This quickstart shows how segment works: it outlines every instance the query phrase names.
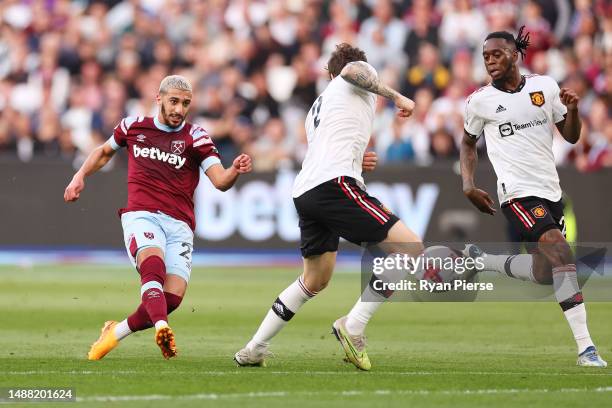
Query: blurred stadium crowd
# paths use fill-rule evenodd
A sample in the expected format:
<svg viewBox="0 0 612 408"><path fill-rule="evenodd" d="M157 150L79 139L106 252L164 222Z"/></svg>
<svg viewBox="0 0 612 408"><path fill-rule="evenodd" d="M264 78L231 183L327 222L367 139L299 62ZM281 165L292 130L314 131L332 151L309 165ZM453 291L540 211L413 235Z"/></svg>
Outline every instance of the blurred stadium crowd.
<svg viewBox="0 0 612 408"><path fill-rule="evenodd" d="M252 154L257 171L295 165L305 156L306 144L303 123L306 113L326 82L324 66L336 43L347 42L361 46L381 77L416 101L417 109L408 121L395 119L393 106L379 97L371 147L384 163L413 162L423 165L458 157L458 144L462 136L465 97L488 80L482 61L481 46L488 31L512 30L524 24L531 35L531 45L523 65L524 71L548 75L579 92L584 133L577 147L556 140L555 152L559 165L574 165L583 172L612 166L612 125L609 113L612 90L612 4L605 0L365 0L271 0L126 0L122 1L4 0L0 2L0 155L16 156L24 162L40 156L57 157L78 164L94 147L107 139L123 116L156 114L155 97L160 80L169 73L182 73L194 83L195 97L190 118L210 131L224 158L230 161L240 150Z"/></svg>

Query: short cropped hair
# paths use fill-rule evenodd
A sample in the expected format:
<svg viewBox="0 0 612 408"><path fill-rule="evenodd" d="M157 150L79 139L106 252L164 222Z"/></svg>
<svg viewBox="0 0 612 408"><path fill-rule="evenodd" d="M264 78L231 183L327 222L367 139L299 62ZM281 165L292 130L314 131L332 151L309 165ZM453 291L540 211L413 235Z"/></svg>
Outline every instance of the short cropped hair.
<svg viewBox="0 0 612 408"><path fill-rule="evenodd" d="M170 89L177 89L192 92L192 87L188 80L184 77L179 75L171 75L165 77L161 82L159 88L159 93L163 94L167 93Z"/></svg>
<svg viewBox="0 0 612 408"><path fill-rule="evenodd" d="M332 76L335 77L339 76L345 65L351 62L360 61L368 62L364 51L347 43L341 43L336 46L336 50L332 53L327 65L327 69Z"/></svg>

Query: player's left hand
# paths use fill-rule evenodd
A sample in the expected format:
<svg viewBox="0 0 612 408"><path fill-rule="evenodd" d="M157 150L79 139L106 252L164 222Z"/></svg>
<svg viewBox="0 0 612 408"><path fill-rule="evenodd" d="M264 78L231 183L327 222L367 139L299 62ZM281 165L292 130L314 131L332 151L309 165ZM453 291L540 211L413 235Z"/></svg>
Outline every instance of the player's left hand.
<svg viewBox="0 0 612 408"><path fill-rule="evenodd" d="M561 88L560 93L559 95L562 103L569 109L576 109L579 101L580 99L576 92L571 89L567 88Z"/></svg>
<svg viewBox="0 0 612 408"><path fill-rule="evenodd" d="M398 95L394 101L395 104L398 109L397 115L400 117L406 118L411 115L415 107L414 101L402 95Z"/></svg>
<svg viewBox="0 0 612 408"><path fill-rule="evenodd" d="M248 173L252 171L252 162L250 156L246 154L242 154L235 158L233 162L233 166L239 174L243 174Z"/></svg>
<svg viewBox="0 0 612 408"><path fill-rule="evenodd" d="M365 172L373 171L376 167L378 158L376 152L372 151L366 151L363 156L362 169Z"/></svg>

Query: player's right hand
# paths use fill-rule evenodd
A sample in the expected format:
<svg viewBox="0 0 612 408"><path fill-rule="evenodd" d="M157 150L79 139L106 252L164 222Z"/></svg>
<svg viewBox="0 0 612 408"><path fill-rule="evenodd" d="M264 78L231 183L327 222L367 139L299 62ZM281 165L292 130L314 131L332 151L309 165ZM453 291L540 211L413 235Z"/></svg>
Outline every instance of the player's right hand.
<svg viewBox="0 0 612 408"><path fill-rule="evenodd" d="M399 110L398 115L400 117L409 117L412 113L415 107L415 102L410 99L400 94L394 101L396 106Z"/></svg>
<svg viewBox="0 0 612 408"><path fill-rule="evenodd" d="M465 191L465 195L471 202L474 206L478 208L481 212L493 215L496 213L496 209L493 208L494 202L491 198L487 192L480 189L475 188L471 188L470 190Z"/></svg>
<svg viewBox="0 0 612 408"><path fill-rule="evenodd" d="M73 202L79 199L80 195L80 192L82 192L85 186L84 179L75 175L65 190L64 197L65 202Z"/></svg>

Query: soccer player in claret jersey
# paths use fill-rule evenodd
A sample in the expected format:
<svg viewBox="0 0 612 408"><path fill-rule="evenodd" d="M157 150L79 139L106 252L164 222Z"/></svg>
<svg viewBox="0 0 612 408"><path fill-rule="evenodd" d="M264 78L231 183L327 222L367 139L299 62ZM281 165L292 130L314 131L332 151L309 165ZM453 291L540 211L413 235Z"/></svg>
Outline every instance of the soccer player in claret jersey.
<svg viewBox="0 0 612 408"><path fill-rule="evenodd" d="M476 141L483 131L485 136L488 154L497 176L498 195L503 213L525 242L533 247L533 254L507 255L484 254L476 245L468 244L464 251L466 256L483 256L484 270L495 271L513 278L543 284L553 284L556 299L565 315L578 346L578 366L606 367L606 363L598 354L589 334L585 307L578 282L574 257L566 240L561 189L552 151L553 134L555 126L566 141L573 144L579 140L581 125L577 106L580 98L570 89L561 89L551 77L540 75L521 75L518 66L518 55L524 56L530 40L521 27L516 38L509 32L493 32L486 37L483 48L484 63L493 82L475 92L467 99L464 135L461 148L461 168L464 194L482 212L493 215L497 211L492 207L494 202L486 192L477 188L474 182L474 172L477 161Z"/></svg>
<svg viewBox="0 0 612 408"><path fill-rule="evenodd" d="M191 259L195 224L193 194L199 180L201 168L217 189L224 191L232 187L239 175L251 171L251 158L243 153L237 157L230 168L225 169L221 164L218 152L206 131L198 126L185 121L192 101L192 87L183 76L173 75L162 79L157 98L159 113L154 117L127 117L118 124L109 140L94 150L74 176L65 191L64 198L67 202L76 201L85 187L85 179L103 167L121 147L126 147L128 152L128 201L126 207L119 211L124 234L124 239L129 258L140 274L141 286L141 303L137 310L121 322L109 321L104 325L99 339L92 345L88 355L89 360L99 360L118 345L119 341L134 332L155 326L155 340L165 358L175 357L177 353L173 331L168 324L168 315L180 305L186 290L191 271Z"/></svg>
<svg viewBox="0 0 612 408"><path fill-rule="evenodd" d="M295 180L292 194L298 214L301 233L301 248L304 264L304 273L278 296L255 334L245 347L235 354L234 359L241 366L254 365L263 367L271 339L280 331L302 306L327 286L333 272L340 236L357 245L385 242L385 250L395 253L405 253L416 258L424 249L420 239L376 199L366 192L362 174L365 150L370 138L377 94L390 99L399 110L398 116L409 117L414 107L414 102L379 81L376 70L368 64L364 52L345 43L339 45L328 61L328 70L331 81L314 103L306 118L305 125L307 133L308 151L300 172ZM390 294L377 292L371 282L348 315L340 318L333 325L333 331L344 350L349 361L362 370L369 370L371 366L366 350L364 331L369 319Z"/></svg>

